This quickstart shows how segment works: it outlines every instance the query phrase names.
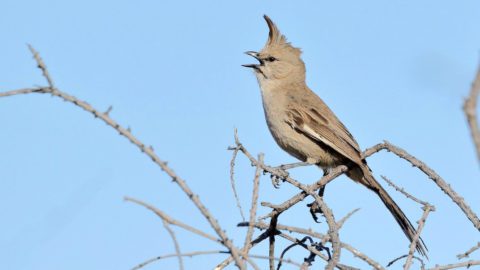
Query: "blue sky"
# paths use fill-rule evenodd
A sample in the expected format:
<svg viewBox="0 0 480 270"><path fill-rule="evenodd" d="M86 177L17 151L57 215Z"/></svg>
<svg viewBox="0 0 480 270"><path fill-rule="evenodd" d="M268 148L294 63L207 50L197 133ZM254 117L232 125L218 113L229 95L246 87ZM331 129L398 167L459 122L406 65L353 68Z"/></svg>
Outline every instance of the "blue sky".
<svg viewBox="0 0 480 270"><path fill-rule="evenodd" d="M25 45L30 43L41 53L58 87L88 102L100 110L113 106L111 116L156 150L202 199L236 243L241 245L246 230L235 226L240 220L229 185L230 152L225 149L233 143L233 129L237 128L242 141L252 153L264 152L266 163L274 165L295 161L275 145L266 127L257 83L252 73L240 65L253 61L243 51L261 49L269 32L261 15L268 14L292 43L303 49L309 86L324 99L354 135L363 149L385 139L405 149L431 166L463 196L476 212L480 211L478 165L461 108L479 62L480 38L480 3L476 1L276 1L243 1L236 3L224 1L6 1L0 2L0 31L2 38L0 45L0 91L46 84ZM123 196L131 196L155 205L176 218L208 231L209 227L178 187L147 158L110 128L78 108L47 95L27 95L0 99L0 165L0 216L0 259L2 269L128 269L148 258L173 252L173 245L160 220L143 208L123 201ZM367 159L377 178L386 175L415 195L438 206L427 222L423 237L429 248L430 264L456 262L455 255L466 250L478 241L478 233L453 203L423 175L401 160L386 152ZM407 251L408 243L386 209L374 194L343 177L328 186L325 197L338 219L358 206L361 210L351 218L339 234L342 239L384 264ZM244 209L249 207L253 170L245 159L239 158L237 170L237 183ZM297 206L279 222L326 231L326 224L313 224L305 207ZM285 184L280 190L273 189L266 175L261 183L261 201L280 203L296 191ZM218 249L216 245L176 229L183 252ZM188 269L208 269L221 260L221 256L207 255L184 260ZM419 207L388 188L413 222L422 215ZM292 174L306 184L315 181L322 174L317 168L295 170ZM177 269L176 259L167 259L144 269ZM343 262L362 268L368 267L344 252ZM301 262L307 254L298 250L288 256ZM252 253L267 255L266 246L261 246Z"/></svg>

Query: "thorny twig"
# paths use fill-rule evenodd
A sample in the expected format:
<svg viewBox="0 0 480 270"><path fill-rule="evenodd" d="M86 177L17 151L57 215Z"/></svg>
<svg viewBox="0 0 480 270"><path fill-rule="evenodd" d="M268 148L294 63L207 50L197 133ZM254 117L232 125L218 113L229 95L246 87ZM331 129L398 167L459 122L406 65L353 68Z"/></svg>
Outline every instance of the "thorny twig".
<svg viewBox="0 0 480 270"><path fill-rule="evenodd" d="M0 93L0 97L4 97L19 94L39 93L46 94L50 94L73 104L81 108L90 113L110 126L136 146L166 173L182 190L190 199L205 218L213 229L221 239L221 243L230 251L238 268L245 269L245 265L239 255L239 250L233 244L217 221L210 212L203 204L198 197L190 188L185 181L179 176L168 166L166 162L162 160L154 153L153 148L148 147L132 134L130 130L123 127L115 121L109 115L99 111L86 102L79 99L60 90L55 87L52 79L43 61L37 52L29 45L32 54L49 85L48 87L41 87L16 90Z"/></svg>
<svg viewBox="0 0 480 270"><path fill-rule="evenodd" d="M368 149L364 152L363 157L367 157L375 153L385 149L386 150L392 152L401 158L406 160L426 174L440 189L454 201L472 223L477 230L480 230L480 220L470 207L465 201L464 198L454 191L452 187L446 182L432 169L423 162L419 160L402 149L392 144L387 141L383 141L385 142L376 145Z"/></svg>
<svg viewBox="0 0 480 270"><path fill-rule="evenodd" d="M295 168L307 166L312 166L312 164L307 162L297 162L295 163L285 164L278 166L278 170L279 169L286 171Z"/></svg>
<svg viewBox="0 0 480 270"><path fill-rule="evenodd" d="M220 254L229 254L229 252L228 251L216 250L212 250L208 251L198 251L179 254L168 254L154 257L143 262L139 264L130 270L137 270L142 268L146 266L147 265L160 260L179 256L182 257L192 257L201 255ZM290 264L294 266L299 267L302 265L290 259L285 259L279 258L275 257L277 258L273 258L277 261L281 261L284 263ZM259 259L269 259L267 258L269 257L260 255L254 254L249 254L249 257Z"/></svg>
<svg viewBox="0 0 480 270"><path fill-rule="evenodd" d="M458 253L457 258L460 259L466 258L470 256L470 254L474 252L480 248L480 242L478 242L476 246L474 246L467 251L461 254L459 254Z"/></svg>
<svg viewBox="0 0 480 270"><path fill-rule="evenodd" d="M195 256L213 254L217 254L228 253L228 251L214 250L210 250L212 251L198 251L186 253L178 254L177 253L173 254L168 254L154 257L143 262L132 268L131 270L137 270L142 268L154 262L164 259L175 257L191 257Z"/></svg>
<svg viewBox="0 0 480 270"><path fill-rule="evenodd" d="M322 234L318 232L313 231L312 229L308 229L291 226L281 225L283 224L277 224L277 229L283 231L288 231L311 236L322 240L322 244L326 242L330 239L329 235ZM375 261L369 257L365 254L354 248L350 245L344 242L340 242L340 246L350 252L356 257L364 261L375 269L378 270L384 270L381 264ZM263 222L257 222L253 225L257 228L262 230L267 229L269 225ZM243 222L238 224L238 226L249 226L249 223Z"/></svg>
<svg viewBox="0 0 480 270"><path fill-rule="evenodd" d="M248 229L245 240L243 251L244 254L248 254L249 250L249 245L252 239L253 234L254 230L253 222L254 222L256 218L259 189L261 170L260 166L257 166L255 173L253 184L253 190L251 206L249 217L249 223L253 225L248 226ZM258 159L259 161L263 162L263 154L259 154Z"/></svg>
<svg viewBox="0 0 480 270"><path fill-rule="evenodd" d="M221 240L217 239L213 236L206 233L181 222L172 218L157 208L140 200L128 197L124 197L125 201L129 201L143 206L156 214L165 222L169 224L177 226L182 228L193 233L201 236L212 241L222 244ZM248 258L248 256L243 255L244 254L242 251L242 256L244 256L245 260L255 269L259 269L253 261ZM231 255L230 257L233 262L233 258Z"/></svg>
<svg viewBox="0 0 480 270"><path fill-rule="evenodd" d="M410 268L414 254L416 246L418 241L421 241L420 236L421 233L423 229L427 218L430 212L434 209L432 205L426 204L423 208L424 212L421 218L418 222L418 226L415 234L412 239L409 249L409 251L407 259L404 265L404 270L408 270Z"/></svg>
<svg viewBox="0 0 480 270"><path fill-rule="evenodd" d="M316 202L319 206L327 222L329 228L328 233L330 237L330 241L332 244L333 253L332 257L329 261L325 269L328 270L332 270L340 260L340 256L341 252L340 245L339 235L336 222L332 211L326 204L320 196L314 191L310 191L308 187L293 179L289 178L286 181L302 190L307 193L314 198Z"/></svg>
<svg viewBox="0 0 480 270"><path fill-rule="evenodd" d="M239 149L235 148L236 149L231 149L233 150L232 157L230 163L230 177L231 187L236 201L237 207L243 220L245 221L245 218L240 201L236 188L235 183L235 170L234 172L235 167L235 163L236 159Z"/></svg>
<svg viewBox="0 0 480 270"><path fill-rule="evenodd" d="M397 191L401 193L407 197L408 198L424 206L429 205L431 205L430 204L426 202L415 197L406 191L403 187L399 187L386 177L382 175L381 178L385 181ZM432 211L436 210L435 209L432 205Z"/></svg>
<svg viewBox="0 0 480 270"><path fill-rule="evenodd" d="M238 269L245 269L244 259L250 263L254 269L259 269L249 258L264 258L270 261L277 260L274 256L273 247L270 248L270 253L268 257L248 254L249 250L255 245L270 238L270 246L274 244L275 234L295 243L301 241L278 231L287 227L276 223L278 216L285 211L308 196L313 196L325 214L329 228L328 235L324 235L308 230L288 226L289 231L294 231L317 237L325 241L332 241L334 255L330 261L314 247L310 246L305 248L328 262L326 269L355 269L355 268L338 263L341 248L348 250L372 266L376 269L383 269L382 266L347 244L341 242L338 238L338 231L345 221L355 210L336 224L331 212L320 197L314 192L348 170L346 166L337 166L313 185L304 185L290 177L286 170L300 166L309 165L304 163L289 164L276 167L271 167L264 164L260 156L257 161L243 146L239 141L235 132L235 146L231 164L231 180L240 210L243 216L233 179L234 173L233 169L236 156L240 150L257 168L254 181L254 191L248 224L249 228L243 249L236 248L207 209L181 178L163 161L154 152L153 147L147 147L131 133L131 129L122 127L109 116L112 107L102 113L97 110L87 103L56 88L45 64L38 53L29 45L32 54L48 83L47 87L26 88L0 93L0 97L32 93L49 94L58 97L79 107L92 114L114 129L136 146L164 171L183 191L192 201L209 223L219 238L203 232L181 222L175 220L159 210L138 200L127 198L125 199L145 206L161 217L165 227L171 235L175 245L176 253L171 255L159 256L142 264L133 269L138 269L152 261L169 257L179 257L180 270L184 267L181 257L217 253L231 254L225 261L220 264L224 267L234 260ZM265 216L271 218L270 226L262 223L254 223L256 214L256 203L258 195L258 178L262 170L297 187L303 191L279 205L265 203L261 204L273 208L272 212ZM386 141L368 149L363 153L363 157L367 157L383 149L394 153L422 171L431 179L457 204L478 230L480 230L480 219L465 202L446 182L424 163L409 154L402 149ZM181 253L178 243L169 225L175 225L218 243L226 247L228 251ZM480 88L480 67L468 98L465 102L464 108L480 162L480 137L476 115L476 106ZM433 206L410 195L400 188L391 183L398 190L413 200L424 205L424 212L409 250L404 268L409 269L413 257L413 252L429 212L434 210ZM480 261L471 261L434 267L428 270L437 270L450 269L480 265ZM259 228L268 226L268 230L252 241L253 227ZM480 243L463 254L458 255L459 259L466 257L480 247Z"/></svg>
<svg viewBox="0 0 480 270"><path fill-rule="evenodd" d="M428 270L446 270L458 268L469 268L472 266L479 266L480 264L480 260L472 260L468 261L459 263L443 265L436 265L435 267L427 269Z"/></svg>
<svg viewBox="0 0 480 270"><path fill-rule="evenodd" d="M264 202L261 203L262 206L273 208L273 210L268 214L259 218L262 219L270 218L275 215L280 214L298 203L307 197L308 193L304 191L300 192L284 202L280 204L276 205ZM331 170L328 174L324 176L318 181L308 186L310 191L315 191L319 189L338 177L348 170L347 166L341 165ZM271 167L267 166L263 169L269 173L279 176L276 171L271 169Z"/></svg>
<svg viewBox="0 0 480 270"><path fill-rule="evenodd" d="M178 255L179 267L180 270L183 270L184 268L183 260L182 256L180 256L181 253L180 246L177 240L176 236L174 232L170 227L167 221L163 220L162 220L165 228L170 235L174 244L176 254Z"/></svg>
<svg viewBox="0 0 480 270"><path fill-rule="evenodd" d="M277 234L277 228L276 230L278 219L278 215L271 218L269 227L268 229L269 235L268 240L269 238L269 259L270 257L269 264L270 270L274 270L275 268L275 263L273 259L275 255L275 234Z"/></svg>
<svg viewBox="0 0 480 270"><path fill-rule="evenodd" d="M37 51L29 44L28 43L28 47L32 54L34 58L37 63L37 66L42 72L43 77L47 80L49 86L52 90L56 88L55 87L53 80L50 75L48 70L45 64Z"/></svg>
<svg viewBox="0 0 480 270"><path fill-rule="evenodd" d="M337 229L340 230L348 219L354 214L361 209L359 208L357 208L355 209L350 212L337 222Z"/></svg>
<svg viewBox="0 0 480 270"><path fill-rule="evenodd" d="M406 270L410 268L413 261L415 249L418 241L422 241L420 235L422 231L428 216L431 211L435 211L435 207L427 202L419 199L415 197L409 193L402 187L396 185L385 176L381 176L388 184L404 195L408 198L422 205L423 205L423 211L424 211L422 216L418 222L418 227L414 236L410 244L408 254L404 257L407 257L406 261L404 265L404 270ZM392 261L389 265L393 264L395 262L403 256ZM422 265L423 267L423 260Z"/></svg>
<svg viewBox="0 0 480 270"><path fill-rule="evenodd" d="M256 245L269 238L270 235L276 232L271 232L269 229L269 225L266 225L265 229L267 230L261 234L256 238L250 242L246 248L249 250ZM221 270L228 266L233 260L233 259L232 255L223 261L218 264L214 269L215 270ZM249 224L246 222L242 222L242 224L248 224L246 225L248 228Z"/></svg>
<svg viewBox="0 0 480 270"><path fill-rule="evenodd" d="M332 259L328 263L325 269L329 270L333 269L340 259L340 252L341 254L340 244L337 227L332 211L325 203L321 197L310 186L304 185L292 178L284 175L281 176L285 181L302 190L307 195L314 197L326 219L329 228L328 233L330 236L330 240L332 244L333 254ZM253 166L260 166L263 170L278 176L278 172L270 167L255 159L249 152L240 142L236 133L235 136L235 142L237 147L250 161ZM270 241L269 256L273 258L274 246L274 233L269 236ZM278 216L282 212L280 212L271 218L270 228L271 230L275 229ZM270 269L275 270L271 262Z"/></svg>
<svg viewBox="0 0 480 270"><path fill-rule="evenodd" d="M209 234L195 228L191 226L180 221L174 219L159 209L155 207L140 200L129 197L125 197L124 200L127 201L143 206L153 212L163 220L167 222L169 224L177 226L193 233L210 240L221 244L221 240L212 235Z"/></svg>

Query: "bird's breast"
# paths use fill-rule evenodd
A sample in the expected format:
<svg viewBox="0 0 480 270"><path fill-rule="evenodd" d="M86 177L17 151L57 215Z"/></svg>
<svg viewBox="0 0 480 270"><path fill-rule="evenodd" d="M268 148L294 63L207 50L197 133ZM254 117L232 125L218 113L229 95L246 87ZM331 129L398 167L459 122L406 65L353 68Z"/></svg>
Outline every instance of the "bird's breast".
<svg viewBox="0 0 480 270"><path fill-rule="evenodd" d="M269 91L262 91L263 104L266 121L269 129L273 137L279 146L285 151L299 160L317 164L325 168L335 166L339 161L335 154L331 153L330 149L326 148L312 140L296 130L288 124L287 114L286 110L287 106L287 95L282 95L274 96L278 93L273 93Z"/></svg>

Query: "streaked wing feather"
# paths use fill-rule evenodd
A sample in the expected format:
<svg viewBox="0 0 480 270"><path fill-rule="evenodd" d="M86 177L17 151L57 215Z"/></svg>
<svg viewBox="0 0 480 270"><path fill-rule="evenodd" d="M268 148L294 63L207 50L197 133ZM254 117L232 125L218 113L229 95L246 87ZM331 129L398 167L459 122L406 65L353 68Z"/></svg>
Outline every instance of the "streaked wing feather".
<svg viewBox="0 0 480 270"><path fill-rule="evenodd" d="M288 115L290 115L290 125L299 132L303 134L314 141L324 143L340 154L349 159L355 163L360 164L362 163L360 156L359 146L345 127L335 116L328 119L320 114L314 109L312 108L308 110L303 107L298 108L290 108Z"/></svg>

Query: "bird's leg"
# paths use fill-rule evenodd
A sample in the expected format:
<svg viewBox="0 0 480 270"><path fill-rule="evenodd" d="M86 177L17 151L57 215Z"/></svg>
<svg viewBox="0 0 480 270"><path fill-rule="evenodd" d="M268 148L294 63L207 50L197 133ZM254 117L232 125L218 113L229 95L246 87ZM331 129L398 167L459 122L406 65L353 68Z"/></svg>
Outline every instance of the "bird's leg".
<svg viewBox="0 0 480 270"><path fill-rule="evenodd" d="M316 223L320 223L316 214L323 214L317 202L315 201L306 205L310 208L310 212L312 216L312 217ZM318 193L321 198L323 198L326 186L324 185L319 189ZM323 176L325 176L330 173L330 169L326 168L324 168L323 171Z"/></svg>
<svg viewBox="0 0 480 270"><path fill-rule="evenodd" d="M319 196L323 198L325 190L326 185L322 186L319 190L318 195L319 193ZM324 168L323 171L323 177L324 177L329 174L330 170L329 168Z"/></svg>
<svg viewBox="0 0 480 270"><path fill-rule="evenodd" d="M311 213L312 217L316 223L320 223L322 222L318 221L318 218L316 214L323 214L323 213L320 208L317 202L315 201L306 205L309 207L310 215Z"/></svg>
<svg viewBox="0 0 480 270"><path fill-rule="evenodd" d="M276 175L272 174L270 175L272 184L276 189L280 188L280 183L281 185L280 179L281 181L280 177L279 177Z"/></svg>

